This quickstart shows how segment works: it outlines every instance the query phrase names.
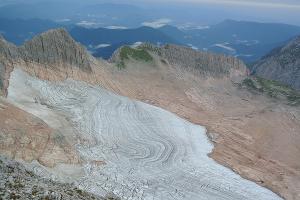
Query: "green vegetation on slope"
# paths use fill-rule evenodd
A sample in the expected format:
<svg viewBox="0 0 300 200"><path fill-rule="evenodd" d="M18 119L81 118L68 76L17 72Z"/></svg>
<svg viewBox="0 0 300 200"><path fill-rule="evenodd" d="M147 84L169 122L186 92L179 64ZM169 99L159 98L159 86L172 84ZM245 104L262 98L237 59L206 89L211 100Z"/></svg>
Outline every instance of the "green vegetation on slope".
<svg viewBox="0 0 300 200"><path fill-rule="evenodd" d="M139 49L149 51L155 53L160 56L162 56L161 48L154 45L150 43L143 43L143 44L137 47Z"/></svg>
<svg viewBox="0 0 300 200"><path fill-rule="evenodd" d="M123 61L130 59L130 58L141 61L149 62L153 61L153 59L152 57L145 49L141 48L132 48L128 46L125 46L120 49L120 62L117 64L119 68L124 68L125 66L125 62Z"/></svg>
<svg viewBox="0 0 300 200"><path fill-rule="evenodd" d="M265 78L255 77L250 77L252 78L247 78L243 81L242 85L247 87L248 89L267 94L269 96L275 98L285 98L291 106L292 105L300 105L300 93L290 87L276 81L264 79Z"/></svg>

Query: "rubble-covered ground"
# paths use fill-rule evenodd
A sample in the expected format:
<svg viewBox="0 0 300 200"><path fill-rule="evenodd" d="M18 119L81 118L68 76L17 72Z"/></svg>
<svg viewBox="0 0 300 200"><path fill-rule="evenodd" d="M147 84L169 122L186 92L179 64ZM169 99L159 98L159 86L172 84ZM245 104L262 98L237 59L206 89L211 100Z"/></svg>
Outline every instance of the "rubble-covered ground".
<svg viewBox="0 0 300 200"><path fill-rule="evenodd" d="M22 164L17 162L0 156L0 199L19 199L23 200L27 199L42 200L75 200L79 199L86 200L93 200L118 199L115 197L111 196L103 198L93 195L82 190L78 188L71 184L64 184L41 178L25 168Z"/></svg>

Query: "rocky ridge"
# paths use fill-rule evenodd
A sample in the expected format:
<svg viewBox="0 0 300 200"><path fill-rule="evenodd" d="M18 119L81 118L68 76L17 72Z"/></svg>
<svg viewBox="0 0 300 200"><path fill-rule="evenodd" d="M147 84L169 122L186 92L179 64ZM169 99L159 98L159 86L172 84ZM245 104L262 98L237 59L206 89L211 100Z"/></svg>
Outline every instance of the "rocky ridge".
<svg viewBox="0 0 300 200"><path fill-rule="evenodd" d="M166 45L161 48L160 52L162 57L168 60L171 65L177 65L189 69L196 69L205 76L221 77L225 75L230 76L234 75L235 72L244 73L238 75L246 75L246 67L244 63L240 60L236 58L223 55L216 54L208 52L196 51L190 48L173 45Z"/></svg>
<svg viewBox="0 0 300 200"><path fill-rule="evenodd" d="M295 89L300 90L300 35L284 46L275 49L266 56L256 63L253 68L253 73L260 77L277 81L290 86Z"/></svg>
<svg viewBox="0 0 300 200"><path fill-rule="evenodd" d="M230 77L239 76L247 76L247 69L245 65L242 61L237 58L209 52L201 51L197 51L187 47L175 45L170 44L159 47L149 43L144 43L135 48L137 49L148 51L154 53L161 58L161 62L167 62L171 65L179 66L183 69L191 72L196 73L204 77L214 77L218 78L226 76ZM120 59L120 53L123 47L122 47L115 52L109 62L118 62Z"/></svg>

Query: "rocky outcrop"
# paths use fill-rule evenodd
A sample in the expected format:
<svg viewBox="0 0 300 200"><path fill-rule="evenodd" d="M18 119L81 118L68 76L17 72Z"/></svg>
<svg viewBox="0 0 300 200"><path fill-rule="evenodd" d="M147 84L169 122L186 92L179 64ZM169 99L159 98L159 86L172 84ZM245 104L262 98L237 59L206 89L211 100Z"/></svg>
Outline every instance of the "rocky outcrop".
<svg viewBox="0 0 300 200"><path fill-rule="evenodd" d="M57 199L72 200L96 200L94 199L103 200L113 199L117 200L117 198L102 198L86 192L76 187L72 184L65 184L45 179L40 177L36 175L31 171L27 170L22 164L4 157L0 156L0 199L34 199L32 200L44 199L59 200Z"/></svg>
<svg viewBox="0 0 300 200"><path fill-rule="evenodd" d="M20 159L29 162L35 160L47 167L52 167L59 163L72 164L76 164L80 163L80 159L75 149L66 138L59 132L54 130L47 124L43 121L35 116L24 111L12 105L1 99L0 100L0 153L11 158Z"/></svg>
<svg viewBox="0 0 300 200"><path fill-rule="evenodd" d="M268 79L275 80L288 85L295 89L300 90L300 36L297 37L282 47L275 49L266 56L256 63L253 68L253 73L261 77Z"/></svg>
<svg viewBox="0 0 300 200"><path fill-rule="evenodd" d="M12 69L12 61L18 58L17 48L13 45L9 43L0 35L0 95L4 95L5 96L7 95L7 91L6 90L8 86L8 83L9 75Z"/></svg>
<svg viewBox="0 0 300 200"><path fill-rule="evenodd" d="M244 63L240 60L234 57L225 56L225 55L211 53L209 52L197 51L190 48L174 45L165 45L160 50L162 57L168 60L171 64L180 66L190 70L194 69L198 70L201 74L205 75L209 75L215 77L221 77L225 75L228 76L234 75L238 70L241 75L246 75L246 67Z"/></svg>
<svg viewBox="0 0 300 200"><path fill-rule="evenodd" d="M9 84L8 82L10 73L16 65L20 66L27 71L31 72L38 77L44 76L45 77L51 76L48 71L57 73L63 75L62 78L77 76L78 72L82 71L89 74L92 71L91 66L92 58L85 49L85 48L73 40L66 30L62 29L53 29L39 35L19 47L9 43L1 36L0 39L0 94L6 96L7 92L6 90ZM39 66L37 70L34 66Z"/></svg>
<svg viewBox="0 0 300 200"><path fill-rule="evenodd" d="M8 42L0 35L0 56L3 58L5 58L10 60L14 59L18 57L17 48L17 47L12 44Z"/></svg>
<svg viewBox="0 0 300 200"><path fill-rule="evenodd" d="M62 29L54 29L41 34L35 37L31 40L27 42L22 46L18 50L21 57L25 62L35 62L47 66L54 66L62 64L68 64L72 66L76 66L82 70L87 72L91 72L90 60L90 56L84 48L73 40L66 30Z"/></svg>

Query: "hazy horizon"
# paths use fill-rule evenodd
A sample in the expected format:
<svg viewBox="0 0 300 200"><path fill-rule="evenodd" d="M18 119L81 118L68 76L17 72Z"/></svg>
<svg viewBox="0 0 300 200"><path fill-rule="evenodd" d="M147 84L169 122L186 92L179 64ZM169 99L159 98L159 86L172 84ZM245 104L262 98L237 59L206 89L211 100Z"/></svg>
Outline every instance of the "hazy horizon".
<svg viewBox="0 0 300 200"><path fill-rule="evenodd" d="M49 4L69 4L71 7L66 9L78 8L75 6L84 6L103 3L124 4L132 5L143 10L139 11L143 14L150 20L168 19L169 22L175 24L175 23L179 24L188 23L200 25L209 25L218 23L226 19L240 20L275 23L282 23L300 26L300 2L293 0L284 1L274 0L251 1L247 0L187 0L167 0L163 1L153 0L124 0L120 1L114 0L110 1L104 0L89 0L85 1L77 0L72 1L70 0L57 1L41 0L0 0L0 6L2 5L23 3L28 4L37 4L42 5L45 1Z"/></svg>

